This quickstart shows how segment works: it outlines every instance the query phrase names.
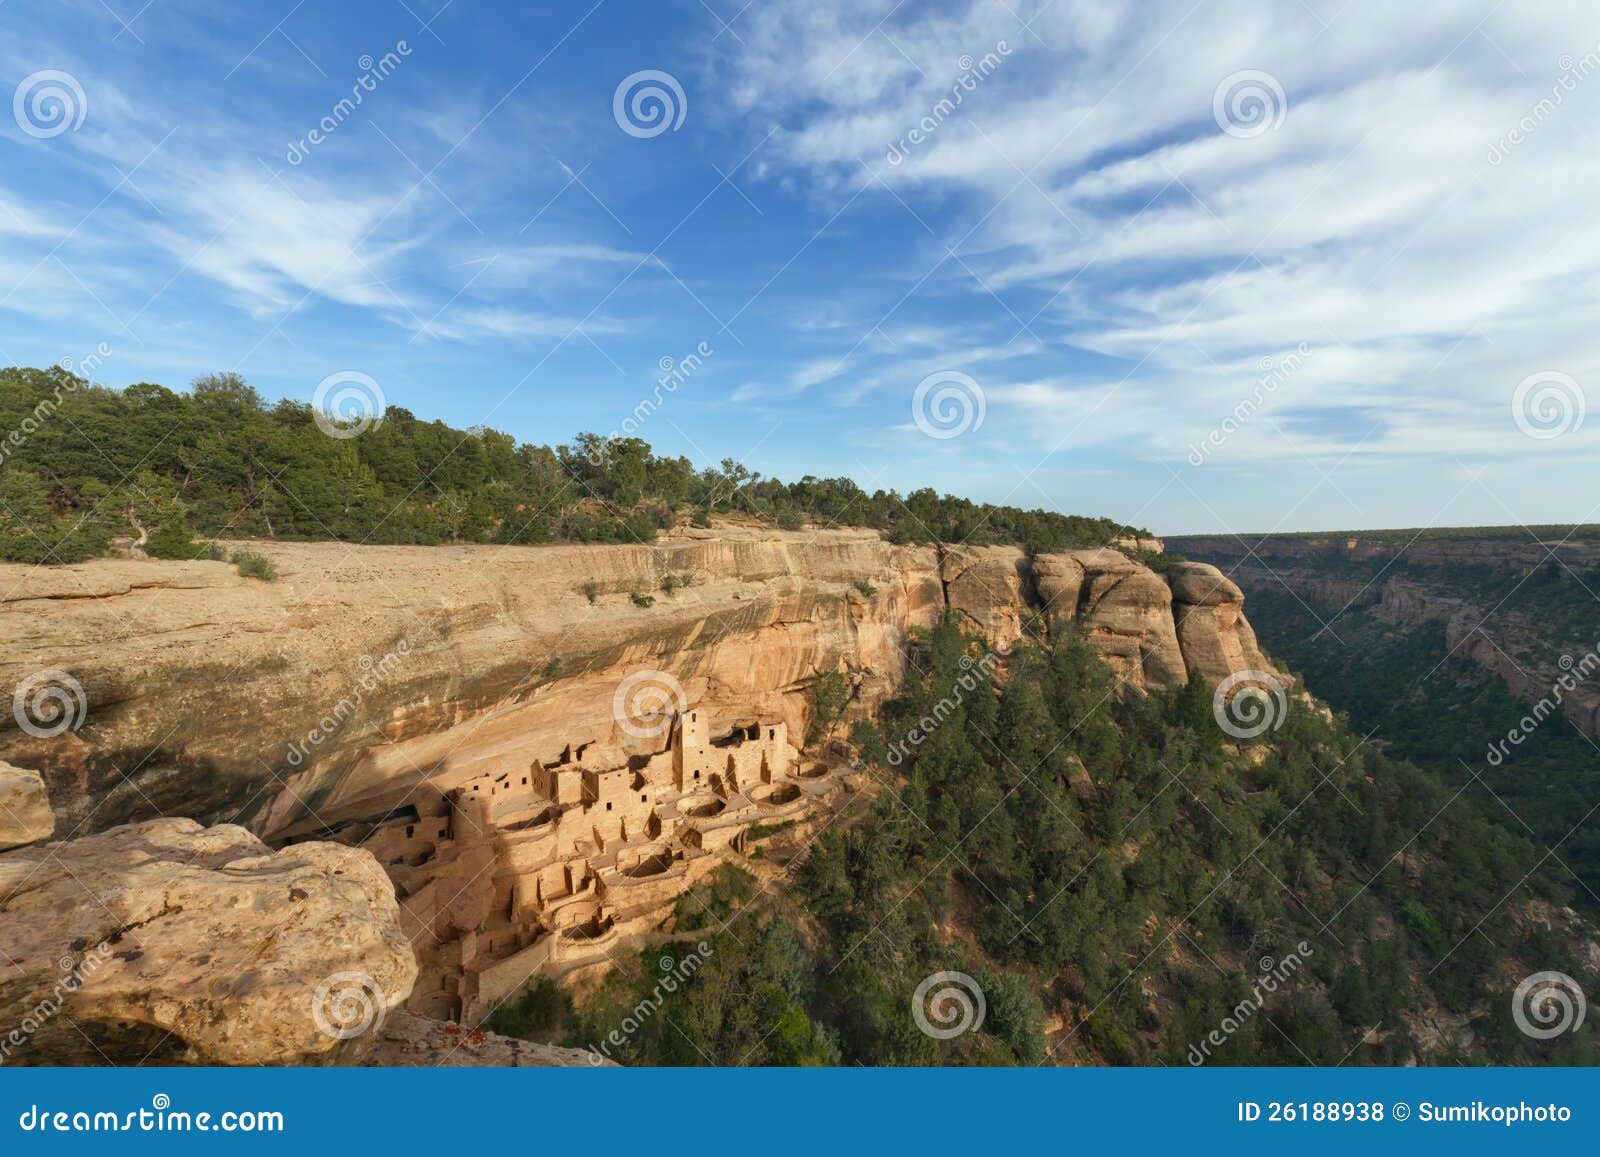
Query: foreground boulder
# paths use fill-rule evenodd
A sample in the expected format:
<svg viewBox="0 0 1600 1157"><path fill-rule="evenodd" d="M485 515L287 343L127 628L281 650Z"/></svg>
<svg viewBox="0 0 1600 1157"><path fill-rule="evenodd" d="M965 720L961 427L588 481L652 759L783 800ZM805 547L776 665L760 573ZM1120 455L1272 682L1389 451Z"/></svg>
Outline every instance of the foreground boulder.
<svg viewBox="0 0 1600 1157"><path fill-rule="evenodd" d="M357 1062L372 1048L387 1012L410 995L417 963L400 927L393 887L370 853L333 844L305 843L274 853L245 829L227 824L207 829L189 819L162 819L120 827L87 838L24 848L0 855L0 946L9 966L0 970L0 1026L16 1026L0 1042L5 1063L102 1064L177 1063L270 1065Z"/></svg>
<svg viewBox="0 0 1600 1157"><path fill-rule="evenodd" d="M54 819L43 779L38 772L19 768L0 760L0 851L48 838L54 831Z"/></svg>

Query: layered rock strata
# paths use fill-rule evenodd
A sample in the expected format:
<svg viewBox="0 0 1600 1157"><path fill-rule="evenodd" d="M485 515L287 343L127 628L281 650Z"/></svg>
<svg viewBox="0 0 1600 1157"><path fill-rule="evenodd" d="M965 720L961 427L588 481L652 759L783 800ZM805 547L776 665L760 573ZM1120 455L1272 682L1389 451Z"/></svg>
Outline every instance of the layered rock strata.
<svg viewBox="0 0 1600 1157"><path fill-rule="evenodd" d="M724 527L669 536L651 546L355 547L342 544L254 544L280 571L272 584L243 578L223 564L106 560L67 568L0 567L3 680L13 683L49 674L81 708L68 725L0 731L0 753L45 770L61 830L88 831L164 813L240 821L294 856L328 838L372 852L392 882L402 936L414 945L421 977L406 999L411 1012L474 1024L531 977L599 966L657 934L679 898L718 863L745 850L752 832L820 822L851 795L851 772L806 750L811 684L823 672L843 672L857 717L895 692L905 674L910 636L948 612L999 650L1074 628L1106 657L1124 690L1142 694L1264 666L1234 586L1209 566L1153 568L1117 549L1077 550L1030 557L1014 547L897 547L868 531L779 532ZM195 1055L237 1059L225 1042L183 1038ZM314 1055L313 1043L290 1034L272 1045L278 1055ZM624 701L643 686L658 714L641 721ZM198 1014L175 1007L160 1025L188 1025ZM228 845L216 854L239 858L262 849Z"/></svg>

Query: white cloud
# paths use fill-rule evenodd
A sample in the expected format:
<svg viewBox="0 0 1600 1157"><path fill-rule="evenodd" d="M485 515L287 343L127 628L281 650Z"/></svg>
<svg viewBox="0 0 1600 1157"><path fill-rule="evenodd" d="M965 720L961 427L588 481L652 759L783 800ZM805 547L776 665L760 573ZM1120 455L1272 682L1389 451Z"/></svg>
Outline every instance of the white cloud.
<svg viewBox="0 0 1600 1157"><path fill-rule="evenodd" d="M938 223L939 237L905 263L911 282L950 244L965 261L949 278L1004 323L1013 309L1054 356L1104 355L1114 370L1091 375L1115 400L1075 380L1039 375L1037 362L976 361L991 402L992 437L1033 442L1126 440L1125 446L1174 461L1252 389L1258 360L1305 341L1317 352L1229 450L1276 460L1398 460L1428 454L1529 454L1530 445L1509 419L1510 392L1525 374L1552 367L1577 377L1600 408L1600 342L1592 323L1593 287L1600 282L1600 225L1591 202L1600 167L1592 126L1600 117L1600 35L1587 2L1511 6L1426 3L1313 11L1315 4L1251 12L1227 4L1059 2L1016 10L974 0L927 19L881 3L773 2L752 10L715 65L744 109L784 120L768 164L836 201L877 180ZM1212 94L1227 74L1262 69L1281 81L1289 102L1281 128L1247 140L1223 133L1213 119ZM962 54L979 55L1004 38L1012 52L897 165L884 152L951 90ZM1600 421L1540 451L1594 456ZM1531 113L1538 126L1498 164L1488 163L1494 143ZM864 379L910 392L922 360Z"/></svg>

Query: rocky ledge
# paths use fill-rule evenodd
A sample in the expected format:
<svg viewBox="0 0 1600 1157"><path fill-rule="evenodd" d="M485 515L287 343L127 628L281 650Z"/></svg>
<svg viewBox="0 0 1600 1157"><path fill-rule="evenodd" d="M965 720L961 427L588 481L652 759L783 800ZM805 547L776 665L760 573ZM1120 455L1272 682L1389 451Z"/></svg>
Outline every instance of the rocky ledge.
<svg viewBox="0 0 1600 1157"><path fill-rule="evenodd" d="M0 758L43 772L60 830L88 831L166 814L240 823L271 841L387 810L423 782L445 791L499 766L553 759L570 743L599 738L637 753L612 716L613 691L628 673L657 668L679 681L688 700L722 721L784 721L793 735L805 735L811 682L820 672L844 671L858 712L895 693L904 673L907 636L950 610L998 647L1073 624L1106 656L1125 688L1137 693L1264 667L1237 588L1205 565L1151 568L1118 549L1080 550L1030 557L1014 547L899 547L864 529L786 532L722 525L713 530L684 530L648 546L410 547L251 543L281 574L270 584L242 577L224 563L106 559L58 569L0 564L0 685L56 687L62 716L25 722L0 713Z"/></svg>
<svg viewBox="0 0 1600 1157"><path fill-rule="evenodd" d="M418 969L401 930L393 887L368 853L331 844L304 844L274 853L242 827L205 828L190 819L158 819L74 840L20 848L0 855L0 948L8 957L0 976L0 1024L16 1027L0 1044L11 1063L96 1064L112 1063L291 1064L349 1062L371 1048L367 1028L409 994Z"/></svg>

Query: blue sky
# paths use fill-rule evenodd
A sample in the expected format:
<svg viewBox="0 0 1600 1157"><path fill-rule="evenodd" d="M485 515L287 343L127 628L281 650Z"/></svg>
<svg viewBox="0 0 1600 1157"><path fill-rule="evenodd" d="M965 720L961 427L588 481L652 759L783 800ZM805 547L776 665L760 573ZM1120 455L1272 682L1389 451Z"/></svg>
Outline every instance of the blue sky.
<svg viewBox="0 0 1600 1157"><path fill-rule="evenodd" d="M1591 3L1180 3L804 0L504 4L473 0L205 4L165 0L9 0L0 7L0 173L0 364L77 364L99 348L95 380L182 385L207 370L238 370L267 395L308 398L330 373L368 374L388 402L462 426L483 422L539 442L618 428L655 389L663 360L712 351L638 428L657 448L708 462L731 456L768 475L849 474L867 486L936 487L977 498L1115 517L1167 533L1594 520L1600 416L1582 420L1600 385L1600 215L1593 210L1600 146L1600 14ZM670 126L628 109L640 83L666 94Z"/></svg>

